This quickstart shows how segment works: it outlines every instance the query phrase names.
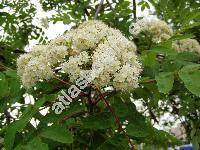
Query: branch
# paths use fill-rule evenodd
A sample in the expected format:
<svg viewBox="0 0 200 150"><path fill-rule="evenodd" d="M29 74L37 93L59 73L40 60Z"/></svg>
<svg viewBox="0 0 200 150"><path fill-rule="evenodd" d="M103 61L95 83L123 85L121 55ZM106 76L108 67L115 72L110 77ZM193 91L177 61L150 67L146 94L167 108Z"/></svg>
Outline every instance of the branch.
<svg viewBox="0 0 200 150"><path fill-rule="evenodd" d="M136 14L136 0L133 0L133 15L135 21L137 17Z"/></svg>
<svg viewBox="0 0 200 150"><path fill-rule="evenodd" d="M97 18L98 14L100 11L103 4L104 0L101 0L95 14L94 19L95 21Z"/></svg>
<svg viewBox="0 0 200 150"><path fill-rule="evenodd" d="M112 108L109 103L105 98L101 92L98 88L96 88L99 93L101 98L104 102L109 110L113 115L115 119L117 124L118 124L119 128L119 131L122 131L127 138L129 142L130 146L131 144L131 149L134 150L135 148L133 147L135 147L128 135L126 134L125 129L124 131L120 122L120 120L117 115L116 115L114 110Z"/></svg>

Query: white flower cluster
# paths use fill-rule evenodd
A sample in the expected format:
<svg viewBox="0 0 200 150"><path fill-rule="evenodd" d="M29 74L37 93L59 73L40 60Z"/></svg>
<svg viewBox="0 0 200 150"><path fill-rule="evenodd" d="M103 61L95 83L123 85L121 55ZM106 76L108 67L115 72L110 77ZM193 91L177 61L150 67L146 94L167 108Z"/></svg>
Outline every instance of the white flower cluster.
<svg viewBox="0 0 200 150"><path fill-rule="evenodd" d="M21 55L17 60L18 74L21 78L23 86L26 88L28 88L32 86L38 81L43 80L47 80L53 77L54 71L53 73L52 67L58 63L58 62L62 62L64 60L63 58L68 54L66 46L62 46L44 45L38 45L34 47L33 46L33 50L27 54Z"/></svg>
<svg viewBox="0 0 200 150"><path fill-rule="evenodd" d="M128 89L130 87L135 89L138 85L138 80L141 70L141 64L138 62L136 54L136 48L135 44L124 37L122 33L118 30L109 27L101 21L86 21L80 25L77 29L74 29L68 32L64 35L52 41L48 45L42 46L37 46L33 51L28 54L22 55L18 60L18 73L22 78L22 82L24 86L29 87L39 80L48 79L54 74L52 68L55 64L59 64L62 69L61 72L65 72L69 77L71 81L75 81L78 77L88 72L92 80L92 83L99 87L109 86L111 85L120 90L124 89ZM68 60L63 61L67 54ZM31 65L33 69L29 69Z"/></svg>
<svg viewBox="0 0 200 150"><path fill-rule="evenodd" d="M69 57L68 61L62 65L65 73L70 74L70 78L73 82L80 74L83 74L88 71L92 79L92 83L100 87L112 85L117 89L126 89L129 87L136 88L138 85L138 81L139 75L141 71L141 66L137 59L136 52L136 48L135 44L124 37L122 33L118 30L109 27L103 23L99 21L86 21L76 29L69 32L65 35L66 38L71 47L71 53L76 55Z"/></svg>
<svg viewBox="0 0 200 150"><path fill-rule="evenodd" d="M130 32L133 36L137 36L140 33L144 31L145 31L149 32L152 36L152 41L156 43L158 43L167 40L172 36L173 32L173 31L169 25L167 25L167 23L161 20L157 19L150 19L144 18L142 19L137 21L131 25L129 30Z"/></svg>
<svg viewBox="0 0 200 150"><path fill-rule="evenodd" d="M197 40L193 39L188 39L190 38L186 39L179 40L175 42L173 42L172 46L176 51L181 52L186 51L195 52L200 54L200 45Z"/></svg>

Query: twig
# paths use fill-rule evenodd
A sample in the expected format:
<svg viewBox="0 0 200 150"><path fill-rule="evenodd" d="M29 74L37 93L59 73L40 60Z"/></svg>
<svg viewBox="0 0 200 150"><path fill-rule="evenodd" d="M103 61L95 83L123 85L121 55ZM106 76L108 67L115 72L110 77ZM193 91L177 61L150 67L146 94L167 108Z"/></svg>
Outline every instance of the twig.
<svg viewBox="0 0 200 150"><path fill-rule="evenodd" d="M129 142L130 146L131 144L131 149L134 150L135 148L133 147L135 147L128 135L126 134L125 129L124 131L120 122L120 120L117 115L116 115L114 110L112 108L109 103L105 98L101 92L98 88L96 88L99 93L101 98L104 102L109 110L113 115L115 117L116 123L117 123L119 127L119 131L122 131L127 138Z"/></svg>
<svg viewBox="0 0 200 150"><path fill-rule="evenodd" d="M96 20L99 12L100 12L101 8L103 4L104 0L101 0L95 13L94 20Z"/></svg>
<svg viewBox="0 0 200 150"><path fill-rule="evenodd" d="M71 82L67 82L63 80L58 78L59 77L54 76L54 78L65 84L69 85L73 85L72 84Z"/></svg>
<svg viewBox="0 0 200 150"><path fill-rule="evenodd" d="M14 70L6 66L1 63L0 62L0 66L1 66L6 69L10 70Z"/></svg>
<svg viewBox="0 0 200 150"><path fill-rule="evenodd" d="M113 91L111 92L107 92L101 94L103 95L101 96L106 97L116 92L117 91ZM102 98L98 98L97 100L93 102L95 106L101 99Z"/></svg>
<svg viewBox="0 0 200 150"><path fill-rule="evenodd" d="M146 83L153 83L157 81L155 79L151 79L149 80L142 81L138 82L141 84Z"/></svg>

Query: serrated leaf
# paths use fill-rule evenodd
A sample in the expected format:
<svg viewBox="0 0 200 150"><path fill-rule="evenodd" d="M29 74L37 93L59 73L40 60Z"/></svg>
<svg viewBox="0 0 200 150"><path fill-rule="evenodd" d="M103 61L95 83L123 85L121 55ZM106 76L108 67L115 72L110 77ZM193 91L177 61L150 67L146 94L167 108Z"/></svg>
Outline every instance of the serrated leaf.
<svg viewBox="0 0 200 150"><path fill-rule="evenodd" d="M158 73L160 74L156 75L155 80L156 78L158 88L161 93L165 93L165 94L167 93L172 89L174 81L174 74L171 72L161 72L163 73Z"/></svg>
<svg viewBox="0 0 200 150"><path fill-rule="evenodd" d="M59 142L63 143L67 143L68 144L73 142L73 137L71 133L64 127L59 125L54 125L49 127L48 127L41 132L40 135L42 137L43 137Z"/></svg>
<svg viewBox="0 0 200 150"><path fill-rule="evenodd" d="M197 96L200 96L200 64L195 64L193 65L188 65L184 67L180 70L178 74L179 74L179 76L184 83L187 89L192 93Z"/></svg>

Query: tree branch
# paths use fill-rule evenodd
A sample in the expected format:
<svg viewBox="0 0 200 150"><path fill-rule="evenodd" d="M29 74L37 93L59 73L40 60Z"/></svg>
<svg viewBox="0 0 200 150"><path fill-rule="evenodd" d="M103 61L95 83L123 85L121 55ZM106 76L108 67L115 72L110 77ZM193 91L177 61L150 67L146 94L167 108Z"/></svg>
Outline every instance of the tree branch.
<svg viewBox="0 0 200 150"><path fill-rule="evenodd" d="M135 21L137 17L136 12L136 0L133 0L133 15Z"/></svg>
<svg viewBox="0 0 200 150"><path fill-rule="evenodd" d="M104 1L105 0L101 0L95 13L94 20L96 20L98 16L98 14L100 11Z"/></svg>

